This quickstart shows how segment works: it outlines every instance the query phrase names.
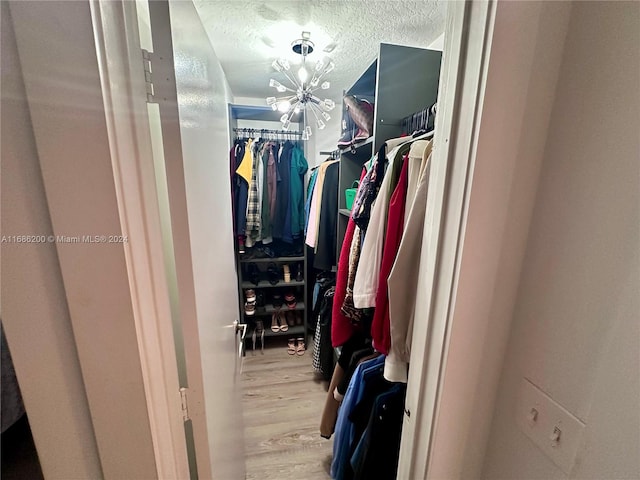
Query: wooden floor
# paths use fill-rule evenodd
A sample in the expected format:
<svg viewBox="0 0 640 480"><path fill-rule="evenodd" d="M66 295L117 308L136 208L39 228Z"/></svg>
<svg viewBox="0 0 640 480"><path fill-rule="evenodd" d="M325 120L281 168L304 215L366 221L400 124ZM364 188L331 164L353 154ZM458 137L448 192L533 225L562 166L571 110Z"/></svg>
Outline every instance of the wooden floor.
<svg viewBox="0 0 640 480"><path fill-rule="evenodd" d="M290 356L287 352L286 339L267 338L264 354L248 350L244 362L242 378L246 452L246 480L325 480L330 478L328 473L331 460L332 440L323 439L319 433L320 417L327 393L327 383L315 380L312 367L312 353L310 349L302 356Z"/></svg>

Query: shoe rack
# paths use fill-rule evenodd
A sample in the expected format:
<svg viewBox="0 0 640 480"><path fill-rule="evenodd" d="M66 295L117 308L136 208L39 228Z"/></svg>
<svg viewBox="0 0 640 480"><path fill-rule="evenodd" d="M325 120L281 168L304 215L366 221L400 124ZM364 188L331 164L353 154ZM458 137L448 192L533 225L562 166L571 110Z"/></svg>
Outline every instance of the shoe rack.
<svg viewBox="0 0 640 480"><path fill-rule="evenodd" d="M306 343L307 317L306 259L305 255L254 258L249 254L237 253L237 268L240 303L239 307L241 323L247 324L246 347L253 351L253 342L257 342L256 350L269 347L268 337L305 338ZM255 295L254 307L247 305L247 294L251 290ZM282 330L283 323L286 323L286 329ZM283 344L277 342L278 347Z"/></svg>

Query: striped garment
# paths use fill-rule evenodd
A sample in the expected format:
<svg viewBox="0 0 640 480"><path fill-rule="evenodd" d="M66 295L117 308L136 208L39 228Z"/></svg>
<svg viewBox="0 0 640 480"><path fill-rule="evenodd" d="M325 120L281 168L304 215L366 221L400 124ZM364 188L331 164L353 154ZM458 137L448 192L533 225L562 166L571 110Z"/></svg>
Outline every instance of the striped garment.
<svg viewBox="0 0 640 480"><path fill-rule="evenodd" d="M246 244L249 248L254 243L260 239L261 212L260 205L260 198L258 188L258 179L259 155L255 148L251 148L252 164L252 171L249 189L246 216Z"/></svg>

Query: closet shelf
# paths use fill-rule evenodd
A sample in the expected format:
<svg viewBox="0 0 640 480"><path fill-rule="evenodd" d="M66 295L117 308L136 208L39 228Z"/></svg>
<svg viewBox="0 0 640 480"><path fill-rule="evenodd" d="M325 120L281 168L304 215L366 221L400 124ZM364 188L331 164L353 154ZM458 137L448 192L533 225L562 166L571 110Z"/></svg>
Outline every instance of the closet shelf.
<svg viewBox="0 0 640 480"><path fill-rule="evenodd" d="M291 327L285 332L277 331L279 332L273 332L268 325L265 325L264 335L265 337L284 336L305 336L305 329L304 325L302 325Z"/></svg>
<svg viewBox="0 0 640 480"><path fill-rule="evenodd" d="M304 261L304 256L280 257L268 258L270 257L264 258L243 258L240 255L240 262L244 264L245 263L268 263L272 262L277 263L296 262L300 262Z"/></svg>
<svg viewBox="0 0 640 480"><path fill-rule="evenodd" d="M343 148L340 149L341 154L345 155L349 155L354 153L351 151L355 148L356 152L360 149L366 146L368 146L372 144L374 140L374 136L373 135L363 141L356 143L352 146L347 147Z"/></svg>
<svg viewBox="0 0 640 480"><path fill-rule="evenodd" d="M256 285L248 281L244 281L240 284L242 289L270 288L275 288L290 287L306 285L304 281L297 281L293 280L289 282L284 282L284 280L279 281L277 284L273 285L266 280L261 280L258 285Z"/></svg>
<svg viewBox="0 0 640 480"><path fill-rule="evenodd" d="M270 315L279 310L283 312L292 311L305 311L305 305L303 301L298 301L295 308L288 308L285 304L279 309L270 304L268 304L263 307L257 307L254 315L247 315L243 312L243 316L247 319L258 316Z"/></svg>

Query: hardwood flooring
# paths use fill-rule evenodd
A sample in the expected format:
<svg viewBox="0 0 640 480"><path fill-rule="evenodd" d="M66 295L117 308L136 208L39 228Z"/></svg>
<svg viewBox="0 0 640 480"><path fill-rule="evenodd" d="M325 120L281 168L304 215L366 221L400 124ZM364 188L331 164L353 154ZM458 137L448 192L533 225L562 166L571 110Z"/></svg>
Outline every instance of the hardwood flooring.
<svg viewBox="0 0 640 480"><path fill-rule="evenodd" d="M267 347L262 355L258 349L254 355L249 349L244 359L242 379L243 391L243 411L245 430L247 480L326 480L330 478L328 473L331 459L333 441L322 438L319 433L320 419L327 393L328 384L315 379L312 366L312 354L311 347L301 356L287 354L286 338L268 338L265 342Z"/></svg>

